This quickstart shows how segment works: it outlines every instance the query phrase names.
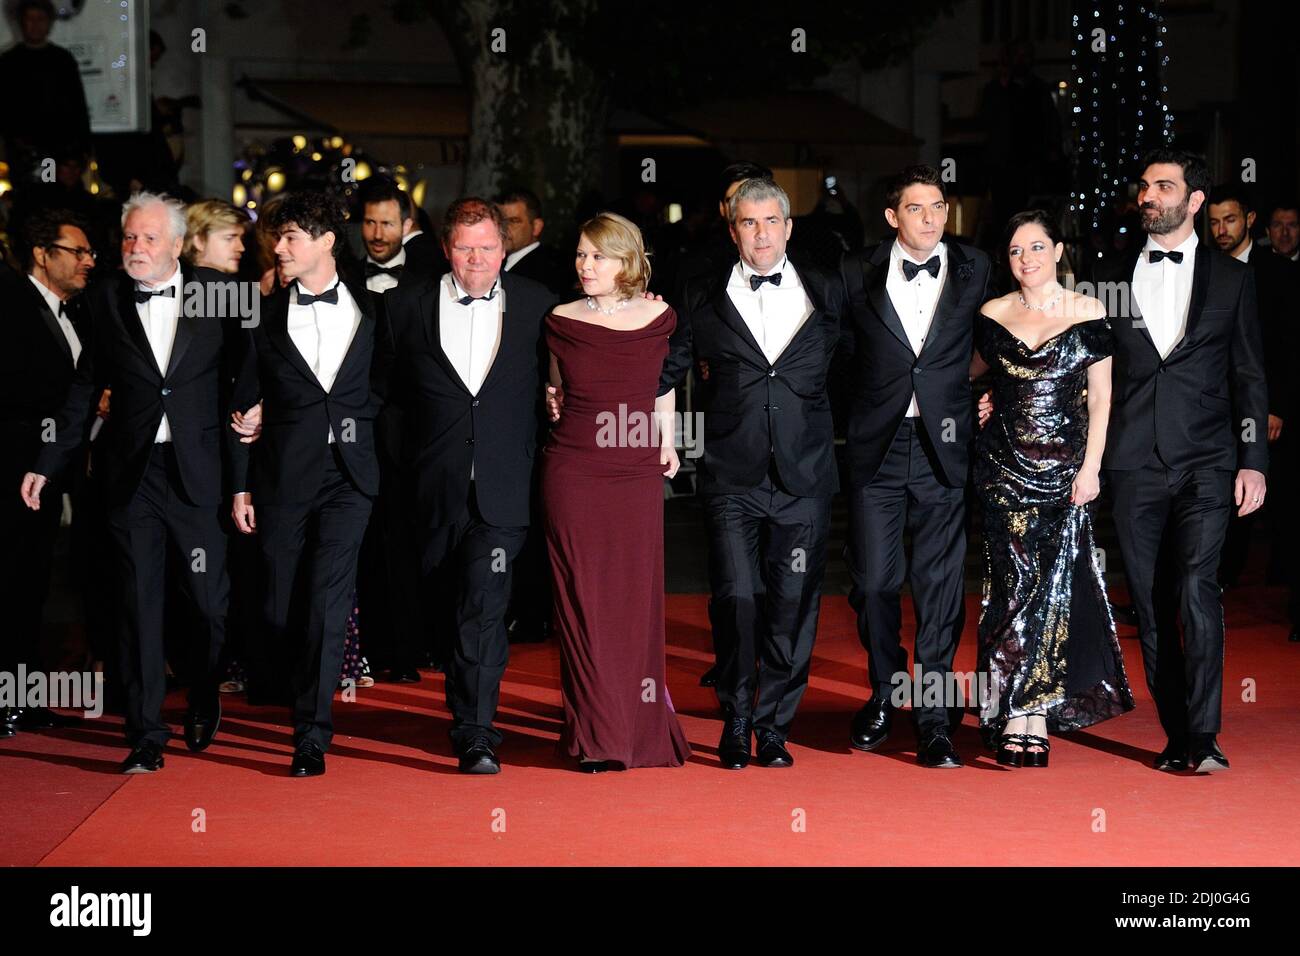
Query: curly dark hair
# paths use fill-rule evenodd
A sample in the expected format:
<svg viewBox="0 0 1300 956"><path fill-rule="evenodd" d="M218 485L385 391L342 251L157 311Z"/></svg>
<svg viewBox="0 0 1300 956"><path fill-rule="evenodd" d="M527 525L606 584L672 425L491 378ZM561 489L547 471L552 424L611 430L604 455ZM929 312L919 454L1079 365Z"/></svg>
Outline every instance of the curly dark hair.
<svg viewBox="0 0 1300 956"><path fill-rule="evenodd" d="M58 242L59 234L63 226L73 226L88 234L89 230L88 224L78 215L66 209L40 209L31 213L23 224L19 248L19 252L25 267L30 268L34 260L34 250L38 248L49 248Z"/></svg>
<svg viewBox="0 0 1300 956"><path fill-rule="evenodd" d="M285 195L266 216L266 226L272 235L279 235L288 228L295 226L315 239L327 232L334 232L335 240L332 252L337 259L345 245L345 212L340 202L328 193L315 190L305 190Z"/></svg>

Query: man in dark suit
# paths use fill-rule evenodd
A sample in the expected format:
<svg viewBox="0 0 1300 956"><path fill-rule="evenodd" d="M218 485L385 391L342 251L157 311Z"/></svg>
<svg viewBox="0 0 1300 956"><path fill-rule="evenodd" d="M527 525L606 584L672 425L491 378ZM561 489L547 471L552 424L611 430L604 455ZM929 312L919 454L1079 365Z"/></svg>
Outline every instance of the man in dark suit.
<svg viewBox="0 0 1300 956"><path fill-rule="evenodd" d="M268 226L277 237L275 251L281 273L290 283L267 298L235 384L232 411L263 400L265 421L255 449L230 432L234 522L240 533L259 533L263 562L265 639L275 645L293 647L294 751L291 776L315 776L325 773L324 755L333 737L331 705L341 670L360 547L380 480L373 428L382 389L382 371L371 377L378 322L369 295L361 283L340 278L334 260L345 229L342 208L323 192L292 193L272 211ZM306 577L305 639L290 636L290 614L298 578Z"/></svg>
<svg viewBox="0 0 1300 956"><path fill-rule="evenodd" d="M506 256L503 271L535 280L543 285L563 300L568 300L576 296L576 274L573 253L566 254L542 243L542 234L545 224L542 214L541 201L535 193L522 186L503 191L496 199L507 227Z"/></svg>
<svg viewBox="0 0 1300 956"><path fill-rule="evenodd" d="M969 377L975 315L988 296L990 262L984 253L944 235L948 207L942 177L933 166L911 166L894 178L886 197L885 219L898 235L866 253L844 257L842 271L851 318L843 343L845 359L851 362L852 393L847 440L849 477L850 535L846 553L852 578L850 602L857 614L859 637L867 653L872 696L851 722L851 745L866 752L878 748L891 733L896 675L909 673L901 639L900 592L909 563L904 555L904 532L912 532L911 586L917 625L914 656L922 674L949 675L964 619L964 496L973 423ZM951 768L962 766L949 735L949 708L958 702L948 701L941 705L913 707L918 736L918 761L926 767Z"/></svg>
<svg viewBox="0 0 1300 956"><path fill-rule="evenodd" d="M1137 198L1147 242L1112 273L1098 276L1131 290L1129 310L1112 322L1115 338L1113 401L1103 465L1112 488L1118 540L1136 607L1146 676L1168 742L1154 763L1158 770L1212 772L1229 768L1215 738L1220 728L1225 622L1216 574L1234 500L1240 517L1259 509L1266 493L1268 396L1253 270L1217 249L1198 243L1194 221L1210 187L1208 170L1201 156L1164 147L1146 156ZM1182 640L1175 619L1182 619Z"/></svg>
<svg viewBox="0 0 1300 956"><path fill-rule="evenodd" d="M1272 483L1279 488L1285 481L1281 465L1291 433L1285 427L1295 395L1291 366L1296 353L1297 331L1300 326L1300 268L1284 256L1272 255L1254 243L1252 235L1256 217L1244 188L1229 183L1214 187L1206 202L1210 234L1220 250L1237 260L1248 264L1254 273L1258 316L1263 341L1268 394L1268 434ZM1219 571L1219 580L1226 587L1234 586L1246 563L1252 527L1258 514L1230 521ZM1292 505L1286 496L1278 496L1270 504L1275 543L1268 573L1269 579L1287 580L1292 542L1284 512Z"/></svg>
<svg viewBox="0 0 1300 956"><path fill-rule="evenodd" d="M189 645L191 683L184 738L191 751L206 749L220 721L217 665L223 639L228 590L225 562L226 543L218 518L223 488L222 424L227 403L224 393L247 334L241 316L208 315L206 299L187 265L178 262L185 233L184 206L174 199L146 192L134 195L123 206L122 257L125 271L87 292L92 318L92 343L82 353L53 437L22 481L22 497L33 510L41 509L40 494L51 476L63 473L83 447L103 388L112 387L112 421L104 454L110 522L123 601L120 646L127 703L126 732L132 751L121 766L124 773L150 772L163 767L163 749L171 731L162 718L165 681L163 593L169 547L184 561L183 587L193 603L198 623Z"/></svg>
<svg viewBox="0 0 1300 956"><path fill-rule="evenodd" d="M787 767L794 761L785 744L807 681L817 626L832 494L839 488L826 380L841 321L842 295L838 281L814 270L793 267L785 253L792 226L787 195L771 180L753 179L741 183L729 199L728 218L740 259L687 286L660 383L660 395L672 390L696 362L707 362L710 375L699 387L704 428L698 480L709 527L711 610L718 670L717 693L725 715L718 755L724 768L741 770L752 760L755 734L760 766Z"/></svg>
<svg viewBox="0 0 1300 956"><path fill-rule="evenodd" d="M414 532L424 574L451 573L456 581L456 640L446 665L448 704L453 716L451 735L462 773L499 773L496 752L502 736L493 724L508 653L505 619L512 565L527 536L545 364L541 361L543 318L555 304L554 295L534 281L502 272L506 228L497 205L473 196L454 201L442 221L443 244L452 268L436 282L416 287L400 286L386 294L386 310L393 328L393 356L381 358L381 366L391 370L388 398L400 407L403 421L402 467L415 499Z"/></svg>
<svg viewBox="0 0 1300 956"><path fill-rule="evenodd" d="M72 486L70 468L51 476L48 498L52 507L32 512L11 491L34 466L44 438L48 438L67 397L81 352L90 334L82 323L74 298L84 289L95 260L82 221L66 210L42 210L29 217L23 227L27 275L7 274L0 281L0 300L5 318L6 344L0 358L0 486L10 490L0 507L0 605L7 610L9 623L0 633L0 671L15 673L21 664L30 672L44 670L39 645L44 604L49 590L51 567L61 508L55 505ZM21 731L56 726L60 719L44 707L0 708L0 737L10 737Z"/></svg>

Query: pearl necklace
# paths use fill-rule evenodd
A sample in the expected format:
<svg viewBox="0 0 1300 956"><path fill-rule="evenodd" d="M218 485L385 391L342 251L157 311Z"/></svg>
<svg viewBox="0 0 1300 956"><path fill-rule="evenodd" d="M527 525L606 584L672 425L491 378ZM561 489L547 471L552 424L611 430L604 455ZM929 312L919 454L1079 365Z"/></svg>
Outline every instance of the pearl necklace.
<svg viewBox="0 0 1300 956"><path fill-rule="evenodd" d="M589 296L586 299L586 304L589 309L593 311L597 311L607 316L612 316L617 312L626 308L629 303L630 299L621 299L613 306L606 308L599 306L593 297Z"/></svg>
<svg viewBox="0 0 1300 956"><path fill-rule="evenodd" d="M1064 289L1059 287L1057 293L1050 299L1042 305L1029 305L1022 293L1018 293L1019 303L1027 310L1044 312L1049 310L1061 301Z"/></svg>

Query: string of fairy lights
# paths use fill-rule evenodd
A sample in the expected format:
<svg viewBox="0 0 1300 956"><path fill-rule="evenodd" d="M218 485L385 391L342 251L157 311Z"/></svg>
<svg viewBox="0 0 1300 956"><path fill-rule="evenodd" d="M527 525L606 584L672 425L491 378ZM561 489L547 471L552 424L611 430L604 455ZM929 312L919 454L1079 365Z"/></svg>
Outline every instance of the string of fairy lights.
<svg viewBox="0 0 1300 956"><path fill-rule="evenodd" d="M1071 192L1070 207L1082 232L1105 230L1112 225L1135 174L1135 166L1146 150L1172 142L1174 117L1167 102L1168 89L1163 78L1169 61L1165 44L1166 29L1158 0L1075 0L1072 7L1070 104L1071 122L1076 148L1073 157L1075 191Z"/></svg>

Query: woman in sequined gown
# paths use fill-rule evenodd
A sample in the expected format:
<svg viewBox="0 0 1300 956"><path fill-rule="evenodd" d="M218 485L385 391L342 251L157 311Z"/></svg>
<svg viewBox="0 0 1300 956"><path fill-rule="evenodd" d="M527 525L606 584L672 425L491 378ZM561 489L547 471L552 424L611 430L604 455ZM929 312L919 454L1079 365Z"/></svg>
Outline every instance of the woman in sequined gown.
<svg viewBox="0 0 1300 956"><path fill-rule="evenodd" d="M993 413L978 435L973 477L983 513L985 549L984 603L978 629L980 674L988 682L980 726L999 735L999 762L1010 766L1047 766L1047 732L1079 729L1125 712L1134 706L1100 569L1094 554L1094 537L1088 505L1099 493L1099 472L1109 414L1112 336L1101 302L1061 288L1055 275L1062 248L1049 215L1036 210L1018 214L1009 222L1005 250L1018 290L986 304L977 318L975 376L991 370Z"/></svg>

